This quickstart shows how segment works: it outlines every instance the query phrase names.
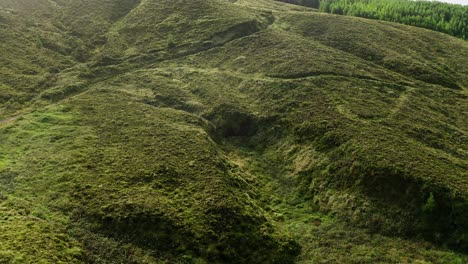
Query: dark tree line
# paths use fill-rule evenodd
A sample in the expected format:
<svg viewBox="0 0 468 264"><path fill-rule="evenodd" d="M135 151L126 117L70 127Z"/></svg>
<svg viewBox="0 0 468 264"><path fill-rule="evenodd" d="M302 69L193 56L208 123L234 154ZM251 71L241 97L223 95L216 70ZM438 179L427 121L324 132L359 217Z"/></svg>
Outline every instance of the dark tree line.
<svg viewBox="0 0 468 264"><path fill-rule="evenodd" d="M468 39L468 6L457 5L439 2L398 0L320 0L320 10L324 12L369 18L401 23L430 29L446 33L464 39Z"/></svg>
<svg viewBox="0 0 468 264"><path fill-rule="evenodd" d="M277 0L279 1L288 3L293 4L310 7L315 8L319 8L320 4L320 0Z"/></svg>
<svg viewBox="0 0 468 264"><path fill-rule="evenodd" d="M468 40L468 6L457 5L439 2L403 0L280 0L280 1L317 8L321 11L334 14L354 16L387 21L400 23L430 29L437 31L446 33L463 39Z"/></svg>

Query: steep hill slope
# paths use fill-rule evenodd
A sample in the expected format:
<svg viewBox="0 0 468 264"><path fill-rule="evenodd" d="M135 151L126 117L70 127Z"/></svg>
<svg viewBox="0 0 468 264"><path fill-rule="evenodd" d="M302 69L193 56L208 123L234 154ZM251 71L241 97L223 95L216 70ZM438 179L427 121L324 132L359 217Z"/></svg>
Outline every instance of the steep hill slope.
<svg viewBox="0 0 468 264"><path fill-rule="evenodd" d="M468 42L432 31L384 22L317 13L311 9L268 0L141 1L97 0L46 1L38 7L32 1L2 2L0 12L2 41L0 47L0 262L13 263L342 263L463 263L468 260L468 139L467 134Z"/></svg>

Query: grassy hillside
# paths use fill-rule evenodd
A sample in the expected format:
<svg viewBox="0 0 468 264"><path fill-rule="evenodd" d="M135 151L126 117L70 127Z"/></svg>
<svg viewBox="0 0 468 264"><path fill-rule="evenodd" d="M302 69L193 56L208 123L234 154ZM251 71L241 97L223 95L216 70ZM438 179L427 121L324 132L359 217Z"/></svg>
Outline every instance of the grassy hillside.
<svg viewBox="0 0 468 264"><path fill-rule="evenodd" d="M25 16L23 11L16 11L9 9L4 9L0 7L0 36L2 40L0 44L1 53L0 54L1 65L0 78L0 101L2 104L0 108L0 116L3 116L5 112L10 113L19 109L41 91L48 82L54 79L54 75L64 69L72 66L76 63L70 55L75 46L75 42L62 34L62 32L55 27L48 21L32 16Z"/></svg>
<svg viewBox="0 0 468 264"><path fill-rule="evenodd" d="M467 134L468 42L428 30L384 22L318 13L311 9L270 0L155 1L80 0L37 2L27 1L4 1L0 6L1 41L0 52L0 263L465 263L468 259L468 139Z"/></svg>

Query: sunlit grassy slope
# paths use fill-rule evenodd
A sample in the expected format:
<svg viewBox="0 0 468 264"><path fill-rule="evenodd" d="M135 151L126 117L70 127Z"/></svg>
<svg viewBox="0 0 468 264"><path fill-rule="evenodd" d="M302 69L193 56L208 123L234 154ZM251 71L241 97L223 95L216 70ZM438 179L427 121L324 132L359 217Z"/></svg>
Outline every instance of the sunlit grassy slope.
<svg viewBox="0 0 468 264"><path fill-rule="evenodd" d="M114 1L81 0L43 1L0 1L0 263L466 263L468 243L468 141L467 134L468 42L427 30L383 22L317 13L312 9L266 0L219 0L175 1L170 0Z"/></svg>

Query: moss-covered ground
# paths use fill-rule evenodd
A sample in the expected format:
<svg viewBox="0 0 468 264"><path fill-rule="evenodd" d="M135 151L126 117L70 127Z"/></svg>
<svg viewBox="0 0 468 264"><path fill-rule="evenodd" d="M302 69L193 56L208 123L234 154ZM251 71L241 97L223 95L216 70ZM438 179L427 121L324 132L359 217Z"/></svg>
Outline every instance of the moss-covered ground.
<svg viewBox="0 0 468 264"><path fill-rule="evenodd" d="M468 263L468 139L467 134L468 44L462 40L428 30L357 18L320 14L316 10L268 0L225 0L179 1L165 0L119 1L74 0L40 1L0 1L0 228L0 263L454 263Z"/></svg>

